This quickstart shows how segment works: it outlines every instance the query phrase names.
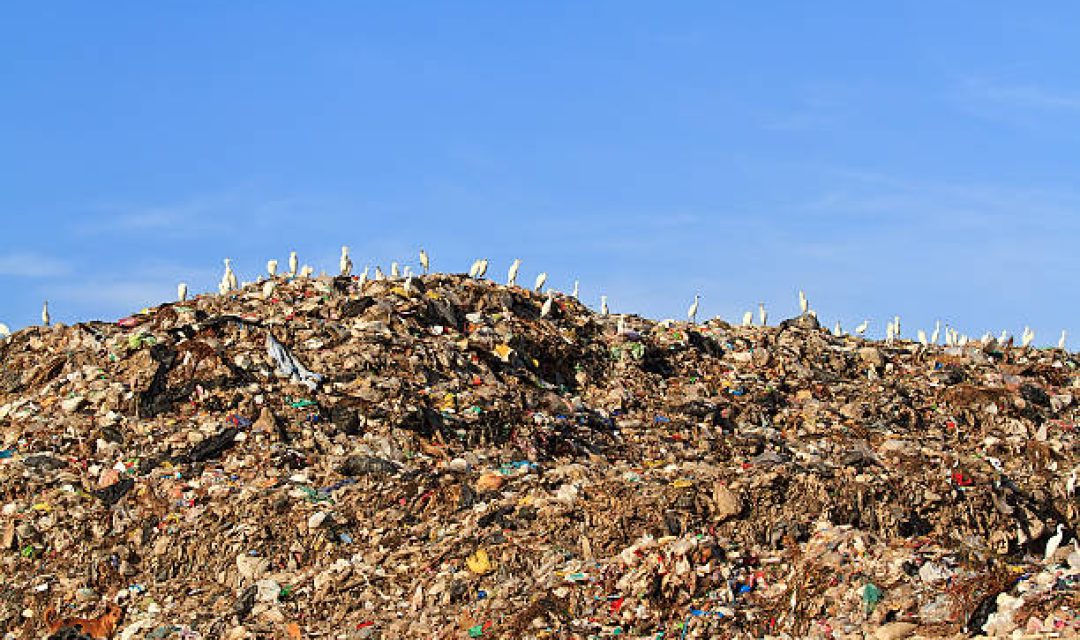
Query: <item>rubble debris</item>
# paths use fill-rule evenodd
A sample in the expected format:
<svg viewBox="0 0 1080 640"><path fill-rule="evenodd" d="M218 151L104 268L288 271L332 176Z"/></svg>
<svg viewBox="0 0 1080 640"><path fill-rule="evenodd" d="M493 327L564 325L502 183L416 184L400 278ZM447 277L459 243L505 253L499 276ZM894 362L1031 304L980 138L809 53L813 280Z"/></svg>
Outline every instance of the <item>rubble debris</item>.
<svg viewBox="0 0 1080 640"><path fill-rule="evenodd" d="M807 313L775 327L665 321L590 312L575 299L451 274L379 279L279 276L219 295L202 295L144 311L118 322L22 329L4 340L0 360L0 625L8 638L77 637L88 630L53 628L58 618L93 620L104 604L124 607L114 633L118 638L887 638L1080 633L1080 510L1076 493L1080 359L1076 354L989 342L947 347L833 335Z"/></svg>

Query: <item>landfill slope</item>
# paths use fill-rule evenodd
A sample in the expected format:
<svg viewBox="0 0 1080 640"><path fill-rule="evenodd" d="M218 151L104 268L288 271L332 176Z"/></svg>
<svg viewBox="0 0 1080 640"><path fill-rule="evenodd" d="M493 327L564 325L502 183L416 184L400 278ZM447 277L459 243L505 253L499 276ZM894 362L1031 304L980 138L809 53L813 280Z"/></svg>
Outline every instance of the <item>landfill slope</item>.
<svg viewBox="0 0 1080 640"><path fill-rule="evenodd" d="M48 638L47 622L73 616L94 619L113 601L122 607L115 638L888 638L1040 633L1077 634L1079 551L1074 544L1078 365L1076 354L993 343L945 347L834 336L808 315L767 327L736 327L717 320L698 325L595 314L572 297L557 295L545 318L542 293L452 274L361 283L353 277L283 279L158 307L119 321L24 329L0 343L0 628L11 638Z"/></svg>

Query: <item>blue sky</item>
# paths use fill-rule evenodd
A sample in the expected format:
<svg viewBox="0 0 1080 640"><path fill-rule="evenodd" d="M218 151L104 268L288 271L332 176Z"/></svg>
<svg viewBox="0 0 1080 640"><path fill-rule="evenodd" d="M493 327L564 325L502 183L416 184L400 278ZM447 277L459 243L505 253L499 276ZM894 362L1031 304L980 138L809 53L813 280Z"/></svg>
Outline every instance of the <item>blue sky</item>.
<svg viewBox="0 0 1080 640"><path fill-rule="evenodd" d="M695 292L703 295L700 316L734 319L763 300L777 319L797 313L797 290L804 288L824 321L851 327L867 317L879 336L887 319L899 313L906 336L940 318L971 334L1033 326L1041 344L1054 344L1062 327L1078 335L1076 278L1080 271L1080 65L1080 4L1044 3L1041 12L1013 3L656 3L621 1L583 3L257 3L27 3L5 6L0 28L0 320L16 328L36 321L45 298L58 322L116 318L172 297L181 279L195 290L214 290L225 257L232 257L241 278L254 278L270 256L284 261L290 248L318 269L335 270L340 245L348 244L358 265L412 260L423 245L438 270L464 271L475 257L488 256L499 279L514 256L523 258L523 282L544 270L554 288L569 290L577 278L588 304L607 293L613 311L681 317Z"/></svg>

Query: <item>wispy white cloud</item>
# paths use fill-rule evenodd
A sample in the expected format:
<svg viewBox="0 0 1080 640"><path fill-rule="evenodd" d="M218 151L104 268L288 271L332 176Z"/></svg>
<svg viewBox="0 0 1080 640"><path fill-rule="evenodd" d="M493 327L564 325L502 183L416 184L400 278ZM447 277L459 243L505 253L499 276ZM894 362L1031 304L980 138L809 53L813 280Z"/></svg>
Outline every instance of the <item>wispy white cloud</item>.
<svg viewBox="0 0 1080 640"><path fill-rule="evenodd" d="M65 261L54 257L32 252L13 252L0 255L0 276L8 276L26 278L50 278L64 276L71 272L71 268Z"/></svg>

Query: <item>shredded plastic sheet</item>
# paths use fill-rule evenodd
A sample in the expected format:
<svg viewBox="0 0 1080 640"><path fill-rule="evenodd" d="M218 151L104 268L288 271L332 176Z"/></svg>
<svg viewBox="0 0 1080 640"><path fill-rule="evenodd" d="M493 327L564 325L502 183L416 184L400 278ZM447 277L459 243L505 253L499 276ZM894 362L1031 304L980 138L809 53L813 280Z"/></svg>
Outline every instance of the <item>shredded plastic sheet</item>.
<svg viewBox="0 0 1080 640"><path fill-rule="evenodd" d="M305 367L279 342L268 331L266 339L266 346L268 354L276 363L278 373L285 376L289 376L293 382L303 384L313 391L315 390L323 379L323 375L310 371Z"/></svg>

